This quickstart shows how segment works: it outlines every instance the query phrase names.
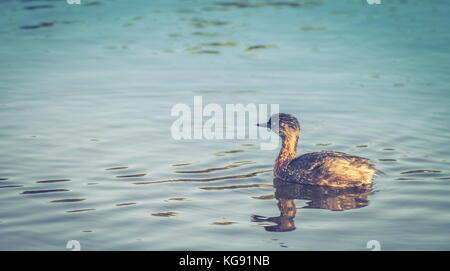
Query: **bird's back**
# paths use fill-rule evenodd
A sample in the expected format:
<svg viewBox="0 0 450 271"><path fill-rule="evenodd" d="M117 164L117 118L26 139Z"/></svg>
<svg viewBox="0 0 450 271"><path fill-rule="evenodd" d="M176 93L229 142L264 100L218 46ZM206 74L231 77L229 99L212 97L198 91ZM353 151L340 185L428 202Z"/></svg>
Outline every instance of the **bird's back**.
<svg viewBox="0 0 450 271"><path fill-rule="evenodd" d="M370 160L360 157L346 154L341 152L326 151L321 152L307 153L296 158L290 162L283 176L278 176L287 181L304 184L343 187L358 186L370 184L374 175L377 170L371 164Z"/></svg>

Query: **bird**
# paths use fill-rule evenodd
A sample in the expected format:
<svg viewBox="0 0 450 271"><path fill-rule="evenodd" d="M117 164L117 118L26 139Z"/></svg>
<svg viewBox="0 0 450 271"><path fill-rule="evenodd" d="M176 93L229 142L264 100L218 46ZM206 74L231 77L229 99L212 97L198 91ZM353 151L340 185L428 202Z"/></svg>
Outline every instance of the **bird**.
<svg viewBox="0 0 450 271"><path fill-rule="evenodd" d="M260 127L265 127L271 130L280 136L282 141L281 149L275 161L273 172L274 177L287 182L300 184L337 187L355 187L371 185L373 177L379 170L375 168L369 159L340 152L334 151L324 151L307 153L297 157L297 146L301 131L299 121L292 115L284 113L278 113L271 116L267 123L261 123L256 125Z"/></svg>

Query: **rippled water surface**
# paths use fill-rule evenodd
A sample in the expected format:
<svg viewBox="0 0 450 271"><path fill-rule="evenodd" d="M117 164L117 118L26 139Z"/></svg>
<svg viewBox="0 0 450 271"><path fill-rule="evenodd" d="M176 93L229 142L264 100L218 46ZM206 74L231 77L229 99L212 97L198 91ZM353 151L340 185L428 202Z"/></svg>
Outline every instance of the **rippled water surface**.
<svg viewBox="0 0 450 271"><path fill-rule="evenodd" d="M177 1L173 0L95 1L81 0L82 5L69 5L63 0L21 1L1 0L0 13L0 250L66 250L67 240L78 240L84 250L365 250L368 240L378 240L385 250L450 250L450 170L449 20L450 4L446 1L382 1L383 5L368 5L364 0L342 1ZM177 102L193 106L194 96L201 96L204 104L280 104L280 111L298 116L303 130L298 153L325 150L337 150L369 158L385 173L376 177L372 188L367 190L342 190L274 184L271 171L278 150L260 150L260 140L174 140L169 129L175 119L169 112Z"/></svg>

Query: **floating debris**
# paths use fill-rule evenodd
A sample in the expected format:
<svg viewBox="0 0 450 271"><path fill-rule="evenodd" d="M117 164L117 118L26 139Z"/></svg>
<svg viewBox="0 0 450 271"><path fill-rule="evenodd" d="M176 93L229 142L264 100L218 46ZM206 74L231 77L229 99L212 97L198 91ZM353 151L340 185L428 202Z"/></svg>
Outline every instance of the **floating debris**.
<svg viewBox="0 0 450 271"><path fill-rule="evenodd" d="M81 232L90 233L94 231L91 230L84 230Z"/></svg>
<svg viewBox="0 0 450 271"><path fill-rule="evenodd" d="M0 178L0 181L4 181L8 180L8 178Z"/></svg>
<svg viewBox="0 0 450 271"><path fill-rule="evenodd" d="M171 212L172 211L168 212L154 213L150 214L153 216L162 217L170 217L175 216L178 214L175 212Z"/></svg>
<svg viewBox="0 0 450 271"><path fill-rule="evenodd" d="M402 83L401 83L395 83L394 82L393 87L402 87L406 85Z"/></svg>
<svg viewBox="0 0 450 271"><path fill-rule="evenodd" d="M389 151L393 151L396 149L392 148L385 148L382 150Z"/></svg>
<svg viewBox="0 0 450 271"><path fill-rule="evenodd" d="M69 199L64 199L49 201L52 203L61 203L74 202L78 202L86 200L83 198L71 198Z"/></svg>
<svg viewBox="0 0 450 271"><path fill-rule="evenodd" d="M381 158L377 160L384 162L397 161L396 159L386 158Z"/></svg>
<svg viewBox="0 0 450 271"><path fill-rule="evenodd" d="M141 173L143 174L137 174L125 175L121 175L115 177L117 178L132 178L139 177L143 177L147 175L146 173Z"/></svg>
<svg viewBox="0 0 450 271"><path fill-rule="evenodd" d="M53 180L48 180L38 181L35 183L51 183L66 182L71 181L71 179L57 179Z"/></svg>
<svg viewBox="0 0 450 271"><path fill-rule="evenodd" d="M67 192L71 190L63 189L52 189L50 190L31 190L22 192L21 194L39 194L44 193L61 192Z"/></svg>
<svg viewBox="0 0 450 271"><path fill-rule="evenodd" d="M367 145L357 145L356 148L366 148L369 146Z"/></svg>
<svg viewBox="0 0 450 271"><path fill-rule="evenodd" d="M407 171L399 173L402 174L409 174L424 173L441 173L441 171L435 170L413 170L411 171Z"/></svg>

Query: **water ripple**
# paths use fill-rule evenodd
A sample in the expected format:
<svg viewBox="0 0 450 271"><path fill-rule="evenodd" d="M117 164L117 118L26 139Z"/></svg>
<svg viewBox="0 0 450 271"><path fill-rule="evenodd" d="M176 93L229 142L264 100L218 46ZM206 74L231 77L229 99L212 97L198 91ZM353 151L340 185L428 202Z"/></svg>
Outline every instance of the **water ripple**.
<svg viewBox="0 0 450 271"><path fill-rule="evenodd" d="M70 179L56 179L54 180L49 180L37 181L37 183L53 183L64 182L68 182L72 180Z"/></svg>
<svg viewBox="0 0 450 271"><path fill-rule="evenodd" d="M31 190L22 192L21 194L40 194L45 193L62 192L66 192L71 190L65 189L51 189L49 190Z"/></svg>
<svg viewBox="0 0 450 271"><path fill-rule="evenodd" d="M250 161L243 161L241 162L235 162L232 164L227 166L221 167L210 168L201 170L194 170L188 171L190 170L182 171L175 171L175 173L196 173L194 174L203 173L208 173L216 171L224 170L228 169L235 168L239 167L243 165L252 164L256 162Z"/></svg>
<svg viewBox="0 0 450 271"><path fill-rule="evenodd" d="M195 179L191 178L179 179L172 179L156 181L140 182L139 182L132 183L137 185L150 184L168 183L179 182L209 182L221 180L232 179L238 179L251 177L258 176L256 175L263 173L270 172L273 170L271 169L269 170L262 170L246 174L240 175L227 176L221 177L209 178Z"/></svg>

